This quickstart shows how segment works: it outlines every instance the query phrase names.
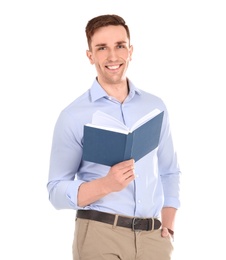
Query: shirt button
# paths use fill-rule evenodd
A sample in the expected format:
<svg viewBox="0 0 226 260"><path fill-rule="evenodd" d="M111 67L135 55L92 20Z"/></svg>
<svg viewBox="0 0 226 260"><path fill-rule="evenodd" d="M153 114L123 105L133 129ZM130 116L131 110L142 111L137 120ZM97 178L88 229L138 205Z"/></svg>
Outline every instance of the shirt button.
<svg viewBox="0 0 226 260"><path fill-rule="evenodd" d="M141 200L138 200L138 203L141 203Z"/></svg>

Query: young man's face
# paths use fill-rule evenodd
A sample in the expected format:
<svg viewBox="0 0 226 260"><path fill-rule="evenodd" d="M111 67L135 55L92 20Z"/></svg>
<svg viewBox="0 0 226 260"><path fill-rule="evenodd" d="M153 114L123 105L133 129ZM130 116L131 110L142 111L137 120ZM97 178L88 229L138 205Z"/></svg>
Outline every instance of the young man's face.
<svg viewBox="0 0 226 260"><path fill-rule="evenodd" d="M92 38L91 45L91 50L87 51L87 55L89 59L91 64L95 64L96 69L98 77L98 81L103 84L117 84L126 79L126 72L132 55L133 47L130 45L125 28L122 26L108 26L100 28L96 31Z"/></svg>

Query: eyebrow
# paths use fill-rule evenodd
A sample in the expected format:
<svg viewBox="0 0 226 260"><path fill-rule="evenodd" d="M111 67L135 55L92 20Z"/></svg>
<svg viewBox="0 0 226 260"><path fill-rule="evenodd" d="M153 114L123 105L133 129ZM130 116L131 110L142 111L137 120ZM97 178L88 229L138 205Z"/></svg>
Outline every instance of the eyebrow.
<svg viewBox="0 0 226 260"><path fill-rule="evenodd" d="M93 47L102 47L108 45L104 43L99 43L101 44L97 44Z"/></svg>
<svg viewBox="0 0 226 260"><path fill-rule="evenodd" d="M100 47L107 46L107 44L105 43L100 43L98 44L97 44L93 47ZM115 45L125 44L128 42L124 41L118 41L120 42L116 42Z"/></svg>

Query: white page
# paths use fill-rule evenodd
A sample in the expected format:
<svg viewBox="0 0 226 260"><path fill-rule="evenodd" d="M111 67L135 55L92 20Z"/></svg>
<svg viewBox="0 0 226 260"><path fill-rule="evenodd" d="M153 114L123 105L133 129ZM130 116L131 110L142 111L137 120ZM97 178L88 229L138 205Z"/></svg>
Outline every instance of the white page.
<svg viewBox="0 0 226 260"><path fill-rule="evenodd" d="M130 129L120 121L117 119L108 114L98 110L93 115L92 120L92 124L86 124L87 126L91 126L97 128L103 129L105 130L109 130L122 133L128 134L128 133L133 131L140 126L161 112L160 111L159 109L154 109L154 110L144 116L140 119L133 125L131 129Z"/></svg>
<svg viewBox="0 0 226 260"><path fill-rule="evenodd" d="M127 134L129 133L129 129L121 122L115 118L103 112L98 110L93 115L91 124L86 124L86 126L89 126L101 129L108 130L121 133Z"/></svg>
<svg viewBox="0 0 226 260"><path fill-rule="evenodd" d="M153 110L144 116L140 119L132 126L130 130L131 132L133 131L140 126L149 120L154 117L161 112L160 111L159 109L155 109Z"/></svg>
<svg viewBox="0 0 226 260"><path fill-rule="evenodd" d="M92 120L92 124L106 127L117 128L124 130L129 131L129 130L126 125L125 125L120 121L112 116L108 114L98 110L93 115Z"/></svg>

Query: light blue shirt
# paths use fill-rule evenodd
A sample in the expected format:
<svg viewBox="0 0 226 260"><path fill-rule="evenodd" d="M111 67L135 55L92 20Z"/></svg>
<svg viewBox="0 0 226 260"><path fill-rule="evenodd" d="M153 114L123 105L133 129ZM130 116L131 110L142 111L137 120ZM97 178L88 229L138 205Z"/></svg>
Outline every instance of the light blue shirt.
<svg viewBox="0 0 226 260"><path fill-rule="evenodd" d="M158 97L136 88L129 79L129 93L125 101L121 103L106 93L95 79L93 84L89 90L79 97L61 112L55 126L53 137L50 161L49 177L47 186L49 194L50 203L57 209L92 209L117 214L140 217L160 217L160 213L163 206L167 206L176 208L180 208L179 190L180 192L180 170L178 165L176 153L173 145L168 115L166 107L163 101ZM113 192L87 206L82 208L77 205L77 196L79 187L83 182L87 182L105 176L109 170L108 166L97 164L82 160L83 146L83 128L86 123L91 123L93 113L100 110L113 116L124 123L127 127L131 127L137 120L151 111L156 108L164 112L163 124L160 137L159 146L154 150L135 163L135 172L136 178L125 188L118 192Z"/></svg>

